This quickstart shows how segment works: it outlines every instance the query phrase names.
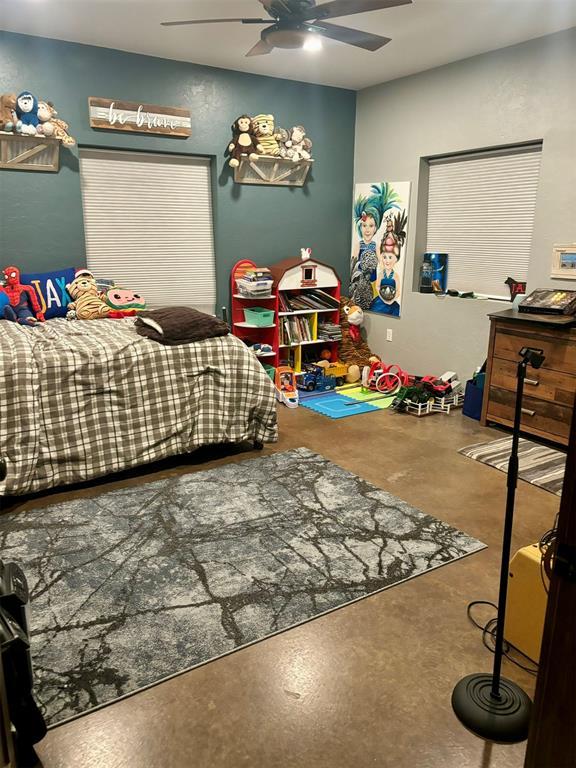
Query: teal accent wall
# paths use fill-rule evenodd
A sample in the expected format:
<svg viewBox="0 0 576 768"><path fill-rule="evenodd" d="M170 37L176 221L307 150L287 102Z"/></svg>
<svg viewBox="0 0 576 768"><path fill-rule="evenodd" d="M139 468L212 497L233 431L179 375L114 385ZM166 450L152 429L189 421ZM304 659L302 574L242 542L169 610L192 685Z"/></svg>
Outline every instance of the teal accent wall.
<svg viewBox="0 0 576 768"><path fill-rule="evenodd" d="M228 304L230 267L240 258L251 258L263 266L297 254L302 246L311 246L315 257L334 266L343 280L347 277L350 248L350 214L353 188L356 94L352 91L266 77L36 37L0 32L0 93L26 90L53 102L80 146L211 156L213 160L214 198L214 227L218 292L217 307ZM0 170L0 221L3 262L18 264L25 272L86 263L77 147L60 151L61 167L58 173ZM304 124L314 144L314 164L304 188L235 185L225 163L224 151L229 141L231 122L242 113L254 114L273 113L280 126ZM88 126L88 96L94 96L190 108L192 115L192 136L186 140L94 130ZM166 279L177 279L178 275L166 275Z"/></svg>

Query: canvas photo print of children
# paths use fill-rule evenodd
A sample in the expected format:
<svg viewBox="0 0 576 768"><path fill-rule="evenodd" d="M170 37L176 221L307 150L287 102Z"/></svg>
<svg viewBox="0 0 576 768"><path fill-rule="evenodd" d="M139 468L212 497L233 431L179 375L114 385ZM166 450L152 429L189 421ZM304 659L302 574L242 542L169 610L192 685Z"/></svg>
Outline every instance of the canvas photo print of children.
<svg viewBox="0 0 576 768"><path fill-rule="evenodd" d="M404 272L410 188L410 182L379 182L356 185L353 212L353 226L350 287L349 291L352 301L364 310L396 317L401 315L401 296Z"/></svg>

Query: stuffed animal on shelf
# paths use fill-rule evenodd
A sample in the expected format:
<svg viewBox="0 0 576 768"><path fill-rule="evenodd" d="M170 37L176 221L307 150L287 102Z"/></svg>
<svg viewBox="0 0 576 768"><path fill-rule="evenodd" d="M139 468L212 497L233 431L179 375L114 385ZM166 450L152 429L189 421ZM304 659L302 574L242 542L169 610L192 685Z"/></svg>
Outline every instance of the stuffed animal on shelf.
<svg viewBox="0 0 576 768"><path fill-rule="evenodd" d="M50 112L50 116L49 121L52 125L54 129L51 135L61 141L63 146L70 147L76 145L76 141L68 132L69 128L68 123L57 117L58 113L55 108L52 102L45 102L46 107Z"/></svg>
<svg viewBox="0 0 576 768"><path fill-rule="evenodd" d="M94 276L88 269L81 269L76 271L74 280L66 286L72 301L68 306L67 318L72 319L89 320L109 317L112 311L110 307L104 302L98 290Z"/></svg>
<svg viewBox="0 0 576 768"><path fill-rule="evenodd" d="M39 123L36 130L38 134L50 137L54 135L55 127L51 121L52 115L52 110L46 101L39 101L38 104L38 112L37 112Z"/></svg>
<svg viewBox="0 0 576 768"><path fill-rule="evenodd" d="M276 127L276 135L280 150L280 155L283 159L287 157L287 151L286 143L289 139L290 135L288 131L281 127Z"/></svg>
<svg viewBox="0 0 576 768"><path fill-rule="evenodd" d="M1 290L7 295L9 302L3 307L3 315L4 319L24 325L28 325L33 326L45 320L35 291L33 287L29 285L24 285L20 283L20 270L14 266L9 266L4 269L5 286Z"/></svg>
<svg viewBox="0 0 576 768"><path fill-rule="evenodd" d="M135 315L139 311L146 309L146 304L145 300L140 294L133 291L114 286L107 289L102 295L104 302L113 310L120 312L125 316Z"/></svg>
<svg viewBox="0 0 576 768"><path fill-rule="evenodd" d="M303 159L308 160L311 158L310 151L312 147L312 141L306 137L306 131L302 125L292 127L289 137L285 142L286 156L295 162L297 162Z"/></svg>
<svg viewBox="0 0 576 768"><path fill-rule="evenodd" d="M269 114L262 114L255 116L252 120L252 126L257 142L261 147L260 154L264 155L277 156L281 156L281 148L278 140L282 138L282 134L275 127L274 115Z"/></svg>
<svg viewBox="0 0 576 768"><path fill-rule="evenodd" d="M13 132L15 128L17 120L15 111L17 98L15 93L14 93L0 95L0 131L7 132Z"/></svg>
<svg viewBox="0 0 576 768"><path fill-rule="evenodd" d="M28 91L23 91L17 97L15 112L17 118L16 131L24 135L30 135L35 136L37 133L37 127L39 123L38 114L38 102L35 96Z"/></svg>
<svg viewBox="0 0 576 768"><path fill-rule="evenodd" d="M229 164L232 167L237 167L240 163L241 155L248 155L251 160L257 159L257 153L263 151L262 145L258 144L254 131L251 118L247 115L242 115L235 120L231 127L233 137L227 149L230 155Z"/></svg>

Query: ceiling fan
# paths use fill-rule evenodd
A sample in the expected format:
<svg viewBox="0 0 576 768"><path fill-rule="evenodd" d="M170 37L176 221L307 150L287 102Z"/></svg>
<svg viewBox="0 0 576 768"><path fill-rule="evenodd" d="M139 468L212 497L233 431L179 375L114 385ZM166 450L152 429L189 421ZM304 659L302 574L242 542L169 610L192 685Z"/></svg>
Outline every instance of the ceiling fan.
<svg viewBox="0 0 576 768"><path fill-rule="evenodd" d="M301 48L317 36L322 36L371 51L377 50L389 42L390 38L330 23L325 20L408 4L413 0L332 0L316 6L316 0L259 0L269 17L268 19L258 18L236 18L191 20L162 22L162 26L172 26L235 22L246 24L265 24L270 25L261 31L260 40L245 56L268 55L275 47L288 49Z"/></svg>

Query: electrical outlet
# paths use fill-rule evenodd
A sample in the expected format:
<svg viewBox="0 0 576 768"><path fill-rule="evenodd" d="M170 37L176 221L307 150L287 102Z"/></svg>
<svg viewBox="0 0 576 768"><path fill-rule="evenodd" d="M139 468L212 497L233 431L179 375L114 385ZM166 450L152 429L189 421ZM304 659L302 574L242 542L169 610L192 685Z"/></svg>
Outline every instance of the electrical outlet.
<svg viewBox="0 0 576 768"><path fill-rule="evenodd" d="M388 327L386 335L386 339L388 342L392 342L393 340L393 331L390 327L389 329Z"/></svg>

